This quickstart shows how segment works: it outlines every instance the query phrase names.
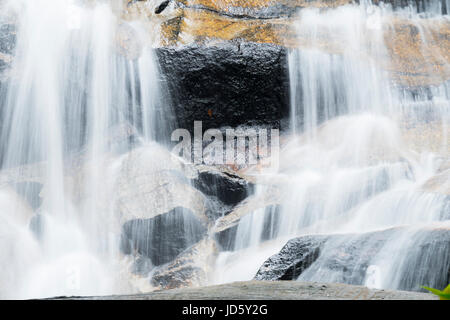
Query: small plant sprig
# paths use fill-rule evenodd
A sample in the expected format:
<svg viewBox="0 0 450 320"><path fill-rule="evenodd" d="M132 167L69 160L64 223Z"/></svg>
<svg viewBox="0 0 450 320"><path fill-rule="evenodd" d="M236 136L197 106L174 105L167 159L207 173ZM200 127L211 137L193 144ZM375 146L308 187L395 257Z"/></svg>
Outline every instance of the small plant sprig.
<svg viewBox="0 0 450 320"><path fill-rule="evenodd" d="M431 288L424 286L421 287L427 290L440 297L440 300L450 300L450 284L442 291L436 289Z"/></svg>

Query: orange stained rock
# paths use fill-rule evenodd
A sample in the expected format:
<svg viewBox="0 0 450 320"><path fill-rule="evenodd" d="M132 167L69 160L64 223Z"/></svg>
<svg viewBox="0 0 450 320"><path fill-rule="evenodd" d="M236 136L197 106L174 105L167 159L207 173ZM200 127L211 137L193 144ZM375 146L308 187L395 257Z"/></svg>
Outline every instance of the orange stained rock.
<svg viewBox="0 0 450 320"><path fill-rule="evenodd" d="M160 31L161 35L160 46L188 44L194 42L199 42L237 40L264 43L271 43L291 47L309 48L313 47L331 53L338 54L342 52L343 43L338 35L331 36L327 33L318 33L316 38L312 41L306 36L296 32L294 24L296 18L287 16L267 19L245 18L233 17L236 8L251 9L259 10L276 4L291 7L333 7L350 3L351 0L198 0L173 0L184 5L175 10L161 25ZM383 67L390 72L395 80L404 85L413 86L438 84L450 78L450 22L444 20L422 19L418 21L403 20L396 18L384 26L384 41L386 45L386 55L383 61L378 61ZM369 53L361 53L370 59Z"/></svg>
<svg viewBox="0 0 450 320"><path fill-rule="evenodd" d="M202 41L206 39L213 40L217 39L222 40L227 40L240 39L248 41L264 43L287 44L291 41L295 41L295 32L289 19L271 19L267 20L249 19L235 19L217 14L213 12L189 9L185 9L182 14L178 19L174 19L162 26L162 31L168 42L177 43L187 43L191 42Z"/></svg>
<svg viewBox="0 0 450 320"><path fill-rule="evenodd" d="M273 6L278 5L289 7L318 7L316 8L325 7L334 7L343 5L348 4L354 2L351 0L183 0L179 1L186 5L191 6L201 6L219 11L227 11L234 7L259 9Z"/></svg>

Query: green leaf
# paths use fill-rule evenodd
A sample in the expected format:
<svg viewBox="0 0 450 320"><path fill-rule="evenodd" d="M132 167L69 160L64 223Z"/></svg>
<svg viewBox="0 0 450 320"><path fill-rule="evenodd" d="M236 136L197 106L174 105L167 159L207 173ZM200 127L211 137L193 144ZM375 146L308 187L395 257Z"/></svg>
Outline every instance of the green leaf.
<svg viewBox="0 0 450 320"><path fill-rule="evenodd" d="M431 288L429 287L423 286L423 288L433 293L434 294L439 296L441 300L450 300L450 285L443 291L439 291L441 290Z"/></svg>
<svg viewBox="0 0 450 320"><path fill-rule="evenodd" d="M450 294L450 283L443 291L445 294Z"/></svg>

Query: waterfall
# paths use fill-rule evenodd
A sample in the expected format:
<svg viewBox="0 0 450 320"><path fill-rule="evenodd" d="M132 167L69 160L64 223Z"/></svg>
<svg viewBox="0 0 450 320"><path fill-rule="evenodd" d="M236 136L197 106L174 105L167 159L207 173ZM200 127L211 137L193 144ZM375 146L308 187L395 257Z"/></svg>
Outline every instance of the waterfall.
<svg viewBox="0 0 450 320"><path fill-rule="evenodd" d="M114 189L122 154L137 144L152 141L161 127L156 110L158 95L158 71L151 46L151 39L147 39L140 22L122 22L116 12L122 1L87 2L66 0L14 0L2 5L16 18L16 45L10 79L2 88L0 98L2 102L1 154L2 182L1 197L14 199L15 190L10 183L18 181L25 199L40 198L42 202L33 216L33 209L19 199L10 203L3 201L0 208L2 248L0 255L2 271L0 297L17 298L75 295L110 294L128 290L126 282L121 279L123 267L119 250L120 227L113 217Z"/></svg>
<svg viewBox="0 0 450 320"><path fill-rule="evenodd" d="M338 282L390 289L420 290L420 284L438 288L447 282L450 263L448 244L450 224L448 182L450 147L450 96L448 52L439 45L440 30L449 26L450 0L373 1L361 0L351 4L318 8L290 9L286 17L296 34L288 48L269 43L257 55L258 45L241 46L234 38L225 46L217 45L218 41L193 34L186 30L191 22L176 14L193 8L178 8L175 3L125 2L121 0L0 0L0 29L6 21L14 36L14 48L0 55L0 298L38 298L56 296L126 294L165 288L253 279L263 263L294 237L321 237L318 255L294 280L302 281ZM268 149L267 127L259 131L258 141L265 140L252 155L279 166L277 171L262 166L191 164L166 150L174 119L163 83L183 79L168 90L175 95L180 85L190 85L184 97L192 98L192 103L175 102L180 117L201 116L215 124L228 121L226 112L205 105L218 95L202 85L202 73L213 67L219 76L225 66L237 72L226 85L235 86L228 98L235 103L234 92L242 92L246 101L254 99L251 91L262 84L269 65L280 64L276 75L284 79L285 52L288 58L290 101L289 129L280 137L271 133L270 144L281 150ZM253 19L251 7L242 10L237 6L220 19L247 20L240 26L232 26L233 37L251 32L240 31L248 21L257 30L261 19ZM176 30L177 35L157 51L159 60L171 75L161 74L155 50L158 35ZM225 55L233 50L233 64L208 61L215 52ZM280 111L284 89L279 90L272 105L263 114ZM132 4L145 11L145 18L128 20ZM161 31L152 25L152 14L163 14ZM270 58L257 76L258 62L267 53ZM237 142L237 159L246 144L245 137ZM229 242L225 248L219 240L222 231ZM190 59L196 59L188 71L183 63ZM249 72L239 72L249 64L256 64ZM244 116L236 107L233 119ZM206 11L212 16L214 9L194 7ZM180 51L172 41L186 45ZM228 8L228 1L215 3ZM164 12L154 13L161 4ZM200 155L209 156L206 147ZM189 130L179 130L190 137Z"/></svg>
<svg viewBox="0 0 450 320"><path fill-rule="evenodd" d="M265 259L279 250L290 237L318 234L342 234L340 240L329 238L316 261L299 276L299 281L340 282L392 289L419 290L421 285L445 286L450 260L447 253L439 252L431 244L439 238L439 230L448 230L450 217L448 213L449 196L444 193L427 192L423 185L439 172L449 155L450 89L447 78L449 67L444 58L445 49L438 46L433 32L450 21L442 6L445 2L423 1L420 9L414 5L401 9L382 4L375 6L368 1L361 1L361 5L348 5L332 9L302 9L296 27L302 49L292 49L289 54L289 68L291 99L290 138L280 152L280 175L288 181L280 207L276 212L260 209L241 219L237 228L235 249L219 255L217 266L219 276L214 280L218 283L252 278ZM396 61L392 61L390 52L402 48L392 48L389 37L400 37L402 32L398 24L408 25L417 42L423 70L434 76L429 87L416 88L394 70ZM356 262L341 269L336 266L336 260L343 259L339 254L347 255ZM386 232L382 243L372 232ZM426 275L416 270L430 268ZM369 258L363 253L378 252ZM257 192L267 192L261 187ZM426 230L436 230L434 235Z"/></svg>

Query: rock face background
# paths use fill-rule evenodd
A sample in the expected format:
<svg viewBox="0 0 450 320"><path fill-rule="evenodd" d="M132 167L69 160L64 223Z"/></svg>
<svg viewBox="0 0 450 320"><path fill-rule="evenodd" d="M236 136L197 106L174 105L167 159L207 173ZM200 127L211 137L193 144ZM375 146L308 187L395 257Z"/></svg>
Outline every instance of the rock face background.
<svg viewBox="0 0 450 320"><path fill-rule="evenodd" d="M210 43L236 40L240 42L250 42L276 44L290 48L300 46L306 48L319 45L332 53L339 53L340 38L330 39L323 39L323 43L312 44L305 41L304 35L297 33L294 24L297 15L304 8L329 9L352 3L350 0L310 1L300 0L273 1L265 0L258 1L196 0L187 0L185 1L173 1L171 7L167 8L167 21L163 23L161 28L162 36L161 40L163 45L175 45L197 43L201 43L206 46ZM384 66L391 71L399 84L409 87L426 86L432 84L436 85L443 79L448 79L449 71L447 66L450 58L449 53L450 40L448 23L441 24L431 18L416 22L398 19L392 21L391 27L384 30L390 58L395 62ZM441 3L440 7L443 13L447 12L446 1L402 1L390 0L385 2L396 8L412 5L420 12L431 6ZM427 39L423 38L424 34L420 32L421 24L429 24L434 25L432 33L426 35ZM428 71L432 70L441 69L440 73L441 77L437 79ZM425 42L431 49L424 55L421 49ZM373 1L381 5L382 1ZM433 61L433 65L429 65L429 61Z"/></svg>
<svg viewBox="0 0 450 320"><path fill-rule="evenodd" d="M261 0L247 1L213 0L125 1L124 20L142 19L149 24L148 29L158 30L157 53L161 68L163 82L169 91L167 96L175 98L172 102L178 126L191 130L194 120L203 121L205 129L229 126L261 124L284 129L289 112L289 76L287 68L287 52L295 47L306 48L317 47L332 54L339 54L342 50L340 37L323 39L313 44L295 29L295 21L303 8L330 9L353 3L349 0L306 1L302 0ZM398 85L412 91L437 85L449 78L450 46L450 32L448 24L426 18L416 22L398 19L391 21L390 26L384 30L389 60L380 62L384 68L390 72ZM5 78L5 71L11 63L15 35L14 26L8 21L0 22L0 70ZM430 1L402 1L390 0L384 2L396 7L415 5L419 12L430 6ZM133 51L135 41L121 41L125 52ZM433 26L429 34L420 33L422 25ZM442 0L441 10L447 13L446 2ZM426 42L426 55L423 48Z"/></svg>
<svg viewBox="0 0 450 320"><path fill-rule="evenodd" d="M162 69L164 81L168 86L172 97L176 97L173 103L179 126L191 130L193 120L203 120L204 130L212 127L263 124L283 129L287 127L285 121L289 112L289 88L287 64L287 53L294 48L317 48L331 54L341 54L345 43L338 35L330 37L326 35L313 43L309 40L308 35L297 31L295 25L304 8L327 10L353 3L349 0L277 0L232 1L228 0L173 0L171 1L131 1L128 5L127 19L143 16L160 19L160 35L157 53ZM397 17L383 26L387 55L382 59L375 57L382 68L389 72L397 85L415 94L419 88L424 89L441 84L450 77L450 29L448 23L429 18L413 21ZM414 6L419 13L434 8L444 13L448 11L445 1L405 1L373 1L381 6L388 4L394 8ZM428 32L421 31L425 25Z"/></svg>
<svg viewBox="0 0 450 320"><path fill-rule="evenodd" d="M125 254L131 254L136 250L139 254L149 258L153 265L158 266L169 262L175 259L179 254L199 241L206 235L206 228L192 213L185 209L181 208L176 208L171 211L147 220L135 220L127 221L123 226L123 245L122 249Z"/></svg>

